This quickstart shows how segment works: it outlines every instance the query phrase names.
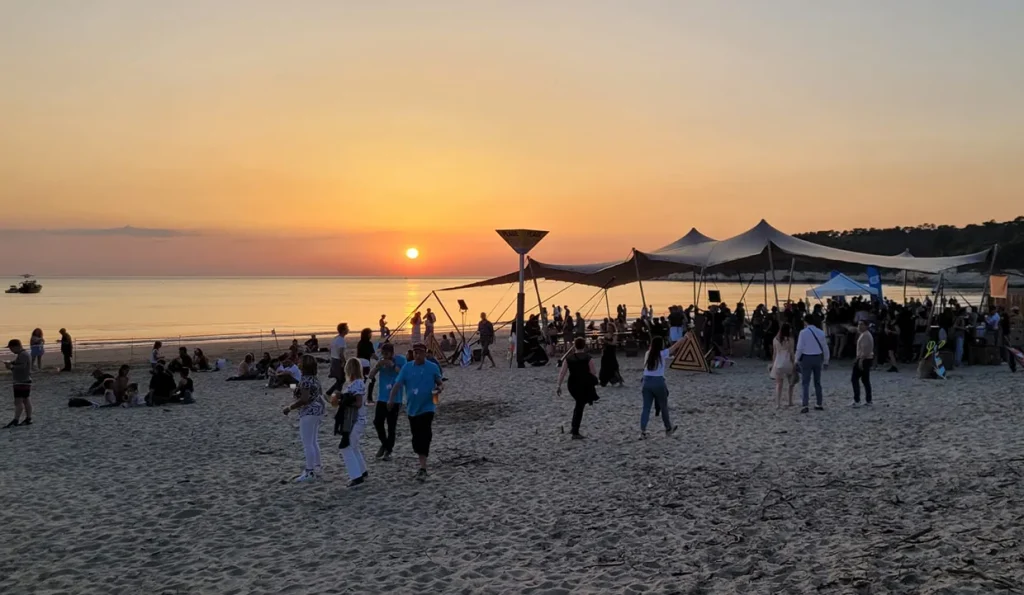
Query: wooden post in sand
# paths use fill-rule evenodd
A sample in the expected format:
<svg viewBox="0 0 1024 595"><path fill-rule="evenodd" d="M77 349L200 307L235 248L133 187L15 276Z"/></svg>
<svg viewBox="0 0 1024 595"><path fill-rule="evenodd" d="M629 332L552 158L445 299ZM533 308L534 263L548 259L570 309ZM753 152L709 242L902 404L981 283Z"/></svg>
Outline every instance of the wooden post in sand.
<svg viewBox="0 0 1024 595"><path fill-rule="evenodd" d="M773 259L772 252L771 242L768 242L767 248L770 267L772 278L775 301L776 308L779 309L779 303L777 285Z"/></svg>
<svg viewBox="0 0 1024 595"><path fill-rule="evenodd" d="M793 283L793 278L795 267L795 258L791 258L791 266L789 274L789 284L787 296L787 302L791 302L792 287Z"/></svg>
<svg viewBox="0 0 1024 595"><path fill-rule="evenodd" d="M633 258L638 281L642 300L643 309L647 310L647 304L644 293L643 286L638 263L637 252L634 246L633 251ZM653 315L649 311L649 315L653 317Z"/></svg>
<svg viewBox="0 0 1024 595"><path fill-rule="evenodd" d="M767 271L763 271L763 275L764 297L764 304L766 308L768 303L767 284Z"/></svg>

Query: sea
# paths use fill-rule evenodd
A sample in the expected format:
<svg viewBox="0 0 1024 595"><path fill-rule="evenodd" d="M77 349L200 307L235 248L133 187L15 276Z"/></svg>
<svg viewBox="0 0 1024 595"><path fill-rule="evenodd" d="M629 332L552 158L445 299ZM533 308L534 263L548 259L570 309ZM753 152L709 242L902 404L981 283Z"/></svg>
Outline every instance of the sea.
<svg viewBox="0 0 1024 595"><path fill-rule="evenodd" d="M331 338L338 323L347 322L354 333L367 326L377 334L379 317L384 313L392 330L418 307L424 313L431 307L438 317L437 330L450 330L464 323L458 300L466 301L465 325L474 329L482 311L495 323L514 319L517 284L448 291L442 290L474 282L474 278L295 278L277 277L215 278L207 277L135 278L39 278L44 290L36 295L0 294L0 337L28 339L33 329L41 328L49 345L59 340L58 329L66 328L81 349L150 342L154 340L201 342L263 337L302 338L312 333ZM555 303L583 313L588 320L614 315L616 304L626 304L630 319L638 315L643 303L640 286L636 283L607 290L607 307L603 289L551 281L527 282L525 289L526 309L537 312L537 291L550 312ZM702 308L708 304L708 290L719 290L721 300L731 305L743 300L750 311L757 303L775 304L775 288L759 279L754 283L710 282L700 286ZM690 281L651 281L643 283L644 298L657 315L665 315L670 304L694 304L694 284ZM777 284L779 303L802 298L810 284ZM928 289L912 288L911 297L922 297Z"/></svg>

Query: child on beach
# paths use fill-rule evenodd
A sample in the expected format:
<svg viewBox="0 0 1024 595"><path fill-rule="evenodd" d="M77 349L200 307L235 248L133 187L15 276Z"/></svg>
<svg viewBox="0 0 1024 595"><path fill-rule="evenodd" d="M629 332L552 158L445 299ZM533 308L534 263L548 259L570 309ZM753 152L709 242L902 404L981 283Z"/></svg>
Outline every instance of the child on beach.
<svg viewBox="0 0 1024 595"><path fill-rule="evenodd" d="M30 400L32 382L31 373L32 364L29 352L24 349L20 340L14 338L8 342L8 348L15 356L14 361L4 362L5 367L13 373L13 393L15 404L15 418L4 427L9 428L19 426L32 425L32 406ZM19 421L24 410L25 416L24 421Z"/></svg>
<svg viewBox="0 0 1024 595"><path fill-rule="evenodd" d="M30 340L30 345L31 361L37 371L42 371L42 357L45 353L45 341L43 336L43 332L39 327L33 330Z"/></svg>
<svg viewBox="0 0 1024 595"><path fill-rule="evenodd" d="M319 478L322 473L318 437L321 419L325 412L325 404L322 394L322 388L317 375L317 361L312 355L304 355L301 360L302 379L294 394L294 403L284 408L283 414L287 415L292 410L299 409L299 431L305 457L305 469L295 480L298 484L314 481Z"/></svg>
<svg viewBox="0 0 1024 595"><path fill-rule="evenodd" d="M191 404L195 402L193 397L194 389L193 381L190 377L190 368L181 368L179 371L181 378L177 386L177 389L174 395L184 404Z"/></svg>
<svg viewBox="0 0 1024 595"><path fill-rule="evenodd" d="M340 396L335 396L332 400L339 408L340 424L336 423L336 433L340 433L342 437L339 447L340 454L350 478L348 487L354 487L363 483L368 476L366 463L359 447L359 443L366 424L365 398L364 397L366 389L364 381L362 363L356 358L351 358L346 362L344 370L346 381Z"/></svg>
<svg viewBox="0 0 1024 595"><path fill-rule="evenodd" d="M103 385L104 389L104 402L103 407L114 407L118 406L118 400L114 390L115 380L111 379L105 380Z"/></svg>

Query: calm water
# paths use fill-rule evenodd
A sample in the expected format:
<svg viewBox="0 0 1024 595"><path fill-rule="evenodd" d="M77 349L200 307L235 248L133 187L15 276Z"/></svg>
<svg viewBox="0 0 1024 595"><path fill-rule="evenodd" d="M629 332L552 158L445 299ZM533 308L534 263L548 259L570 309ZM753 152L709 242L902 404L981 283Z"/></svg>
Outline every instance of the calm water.
<svg viewBox="0 0 1024 595"><path fill-rule="evenodd" d="M367 326L376 330L379 316L386 312L392 329L432 290L466 284L470 279L319 278L41 278L45 290L39 295L0 295L0 336L27 339L34 327L42 328L49 344L58 338L58 329L65 326L82 346L94 341L252 336L276 330L279 337L301 336L313 331L328 336L339 321L347 321L354 330ZM465 299L470 309L466 321L473 326L483 310L494 320L509 306L501 321L514 317L515 286L498 286L438 293L453 317L461 324L456 298ZM554 303L592 311L591 318L605 317L604 299L595 288L543 281L539 284L541 295L548 307ZM662 315L670 304L688 305L693 302L693 287L691 282L652 281L643 283L647 301ZM611 289L608 294L613 314L616 303L626 303L632 317L639 313L642 302L637 284ZM710 289L720 289L724 301L735 304L746 288L738 283L711 283ZM750 286L744 301L752 305L765 301L763 285L756 283ZM433 297L421 309L431 307L438 316L438 328L451 326ZM537 299L532 283L527 283L526 308L535 307ZM793 284L793 299L799 298L809 286L805 284ZM779 284L779 299L785 301L789 286ZM769 303L774 303L772 285L768 285ZM706 291L702 291L702 306L707 304ZM550 295L565 290L551 301Z"/></svg>

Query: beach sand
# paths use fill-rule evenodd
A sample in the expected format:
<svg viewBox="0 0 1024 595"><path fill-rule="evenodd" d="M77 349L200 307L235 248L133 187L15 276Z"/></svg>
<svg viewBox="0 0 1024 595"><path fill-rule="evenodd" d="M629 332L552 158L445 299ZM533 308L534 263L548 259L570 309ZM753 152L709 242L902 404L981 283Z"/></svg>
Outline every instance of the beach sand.
<svg viewBox="0 0 1024 595"><path fill-rule="evenodd" d="M826 411L800 415L796 407L777 410L764 363L748 360L711 375L669 372L670 404L679 433L668 439L652 419L650 440L638 441L640 359L621 358L628 387L600 389L601 401L585 413L585 441L569 440L570 397L555 398L556 368L451 369L434 428L430 479L423 485L412 480L416 465L403 415L393 461L369 461L371 479L358 490L349 490L328 423L320 431L327 480L305 486L289 482L303 468L296 417L281 415L289 391L265 389L260 382L225 383L228 372L195 375L197 404L131 409L67 409L67 395L88 384L88 368L69 374L39 374L34 388L35 426L0 430L0 486L3 496L0 574L3 593L570 593L997 593L1024 590L1024 495L1023 375L1011 375L1005 366L957 370L948 382L916 380L911 366L896 374L875 372L875 407L850 409L849 361L825 372ZM371 428L361 442L371 460L379 443ZM132 376L147 381L141 365Z"/></svg>

